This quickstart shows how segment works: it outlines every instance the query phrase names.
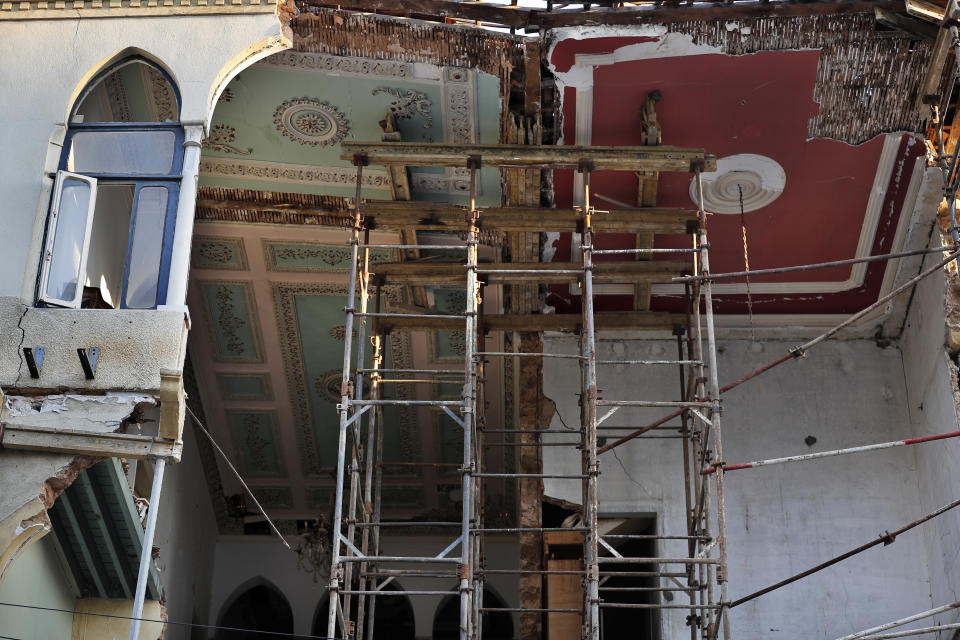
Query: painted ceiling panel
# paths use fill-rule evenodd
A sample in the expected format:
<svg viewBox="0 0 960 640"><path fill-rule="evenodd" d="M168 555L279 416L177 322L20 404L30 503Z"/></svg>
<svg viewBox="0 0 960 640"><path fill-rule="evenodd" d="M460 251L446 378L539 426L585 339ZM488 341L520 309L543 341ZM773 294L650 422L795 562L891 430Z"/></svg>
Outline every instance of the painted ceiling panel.
<svg viewBox="0 0 960 640"><path fill-rule="evenodd" d="M302 52L285 52L274 56L244 71L230 83L217 105L209 138L204 143L200 185L346 196L354 196L355 168L339 158L341 140L380 142L383 134L381 123L392 113L403 141L496 143L499 138L500 115L499 80L491 75L461 68L382 61ZM410 183L415 199L447 199L451 194L462 199L469 187L466 170L410 167ZM364 196L391 200L391 179L386 168L373 166L363 169ZM491 202L499 201L499 172L492 170L482 171L481 195Z"/></svg>

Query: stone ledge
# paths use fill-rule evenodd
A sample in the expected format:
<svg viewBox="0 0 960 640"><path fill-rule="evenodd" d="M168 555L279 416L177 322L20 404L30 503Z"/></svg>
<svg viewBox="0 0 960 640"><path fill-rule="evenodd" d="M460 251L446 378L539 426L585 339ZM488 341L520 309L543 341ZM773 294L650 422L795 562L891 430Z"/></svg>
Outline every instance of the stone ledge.
<svg viewBox="0 0 960 640"><path fill-rule="evenodd" d="M180 311L134 310L85 310L24 307L16 298L0 298L0 386L23 393L32 390L69 390L74 393L104 390L157 392L161 387L161 371L182 373L188 329L186 312ZM85 347L99 347L98 361L94 380L86 380L76 349ZM21 348L44 346L45 352L39 379L31 378Z"/></svg>

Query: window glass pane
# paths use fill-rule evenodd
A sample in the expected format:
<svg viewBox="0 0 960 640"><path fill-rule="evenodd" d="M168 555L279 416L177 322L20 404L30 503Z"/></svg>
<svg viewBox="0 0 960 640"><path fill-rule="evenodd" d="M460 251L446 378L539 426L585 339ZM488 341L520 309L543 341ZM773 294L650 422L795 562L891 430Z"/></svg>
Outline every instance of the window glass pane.
<svg viewBox="0 0 960 640"><path fill-rule="evenodd" d="M48 275L44 296L61 301L71 301L76 298L79 279L79 273L89 209L91 187L88 183L72 178L65 178L62 184L61 195L55 225L53 243L47 258L49 262Z"/></svg>
<svg viewBox="0 0 960 640"><path fill-rule="evenodd" d="M175 152L176 134L172 131L79 131L73 137L66 170L73 172L93 174L153 175L166 175L172 173Z"/></svg>
<svg viewBox="0 0 960 640"><path fill-rule="evenodd" d="M130 261L127 280L126 306L130 308L151 308L157 305L157 293L168 196L168 190L164 187L151 186L142 188L138 195L130 253Z"/></svg>
<svg viewBox="0 0 960 640"><path fill-rule="evenodd" d="M135 192L135 184L124 184L108 183L100 181L98 186L86 268L86 286L97 291L87 290L84 294L97 295L103 302L95 301L88 295L92 306L100 308L107 307L120 308L123 277Z"/></svg>
<svg viewBox="0 0 960 640"><path fill-rule="evenodd" d="M130 60L117 66L85 91L71 119L72 123L141 122L162 122L178 120L178 102L174 88L159 70L139 60Z"/></svg>

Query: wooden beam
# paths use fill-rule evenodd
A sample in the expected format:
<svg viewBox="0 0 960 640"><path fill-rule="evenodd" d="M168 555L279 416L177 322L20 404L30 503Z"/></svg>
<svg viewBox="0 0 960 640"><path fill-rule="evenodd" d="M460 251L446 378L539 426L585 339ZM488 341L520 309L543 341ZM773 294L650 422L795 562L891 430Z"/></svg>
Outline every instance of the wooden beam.
<svg viewBox="0 0 960 640"><path fill-rule="evenodd" d="M931 43L935 41L937 37L939 29L934 24L893 11L877 7L875 10L875 18L879 24L901 31L916 38L927 41Z"/></svg>
<svg viewBox="0 0 960 640"><path fill-rule="evenodd" d="M647 147L641 146L600 147L594 146L514 145L456 145L441 143L411 143L343 142L341 159L352 161L359 155L365 155L365 160L374 165L387 165L398 164L422 166L465 167L470 156L479 157L484 166L559 168L577 169L583 160L592 163L592 170L615 170L632 171L649 170L687 172L695 171L698 166L705 171L716 171L716 157L707 153L702 149L691 149L668 146Z"/></svg>
<svg viewBox="0 0 960 640"><path fill-rule="evenodd" d="M416 229L425 230L464 230L466 209L446 203L424 202L366 201L361 208L366 226L371 229L384 230ZM648 208L598 211L593 218L594 231L598 233L636 233L648 231L664 234L681 234L693 232L697 221L697 211L678 208L652 207ZM498 207L480 210L480 227L492 231L578 231L582 220L579 210L530 207ZM295 216L331 216L342 215L346 221L349 211L299 206L293 203L287 206L282 203L266 205L253 201L204 198L197 201L197 207L216 210L263 211L289 214L295 224Z"/></svg>
<svg viewBox="0 0 960 640"><path fill-rule="evenodd" d="M480 319L481 330L485 332L496 331L575 331L581 326L582 314L497 314L483 315ZM673 327L685 324L685 315L660 312L600 312L595 314L595 323L597 330L638 331L670 331ZM464 328L464 320L460 318L420 318L416 316L398 318L374 318L374 332L381 330L387 332L397 330L419 331L432 330L455 330Z"/></svg>
<svg viewBox="0 0 960 640"><path fill-rule="evenodd" d="M65 429L59 429L0 423L3 432L2 447L6 449L30 450L77 455L88 455L98 457L116 457L138 459L149 459L164 458L178 462L182 452L182 444L153 437L118 433L104 433Z"/></svg>
<svg viewBox="0 0 960 640"><path fill-rule="evenodd" d="M487 284L531 283L554 284L578 281L582 273L583 263L565 262L543 263L486 263L479 266L478 278ZM692 273L692 261L634 261L600 262L593 265L593 279L595 283L635 283L670 282L671 277ZM375 279L392 284L420 284L426 282L436 285L457 285L466 281L466 269L464 265L453 263L408 263L384 263L373 265L372 270ZM549 273L557 270L577 272L575 273ZM528 273L509 273L517 270L522 270Z"/></svg>

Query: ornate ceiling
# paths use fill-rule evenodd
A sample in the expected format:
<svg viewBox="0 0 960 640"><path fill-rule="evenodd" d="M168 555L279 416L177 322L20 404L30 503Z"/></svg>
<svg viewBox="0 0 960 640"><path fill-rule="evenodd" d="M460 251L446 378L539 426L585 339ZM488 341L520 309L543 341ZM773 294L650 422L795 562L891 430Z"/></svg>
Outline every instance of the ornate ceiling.
<svg viewBox="0 0 960 640"><path fill-rule="evenodd" d="M786 20L762 19L723 23L687 23L628 31L598 30L591 39L567 30L556 37L549 55L563 92L564 144L624 145L644 144L640 110L650 92L661 92L655 115L662 132L662 144L705 148L719 158L720 172L704 176L711 243L712 272L744 271L746 251L750 269L782 267L902 251L923 171L923 145L912 135L900 133L918 127L910 90L921 80L927 45L902 37L879 37L872 17L835 24L827 17ZM891 289L899 264L892 261L751 278L749 288L743 279L719 282L714 287L716 308L722 315L746 317L751 311L758 326L825 322L860 310ZM631 175L597 172L591 183L599 207L637 206L637 178ZM655 197L657 206L694 207L690 174L660 174ZM652 287L651 309L682 311L682 286L665 284ZM572 172L556 172L556 206L567 206L577 200L578 184ZM578 308L577 291L553 287L548 303L565 312ZM608 286L600 307L629 308L631 292ZM570 259L570 237L549 238L553 261ZM607 235L599 239L601 248L635 246L633 237ZM657 247L688 246L686 237L657 237Z"/></svg>
<svg viewBox="0 0 960 640"><path fill-rule="evenodd" d="M500 111L499 80L490 74L463 68L295 51L288 51L270 57L239 74L221 94L200 167L200 185L343 196L354 196L356 171L349 162L340 159L340 141L381 141L384 132L380 125L390 113L395 119L401 141L498 143ZM469 188L466 170L423 167L409 169L413 200L446 199L451 195L462 197ZM369 167L363 171L364 196L378 199L393 199L391 174L383 167ZM487 201L499 201L499 174L485 170L481 190Z"/></svg>

